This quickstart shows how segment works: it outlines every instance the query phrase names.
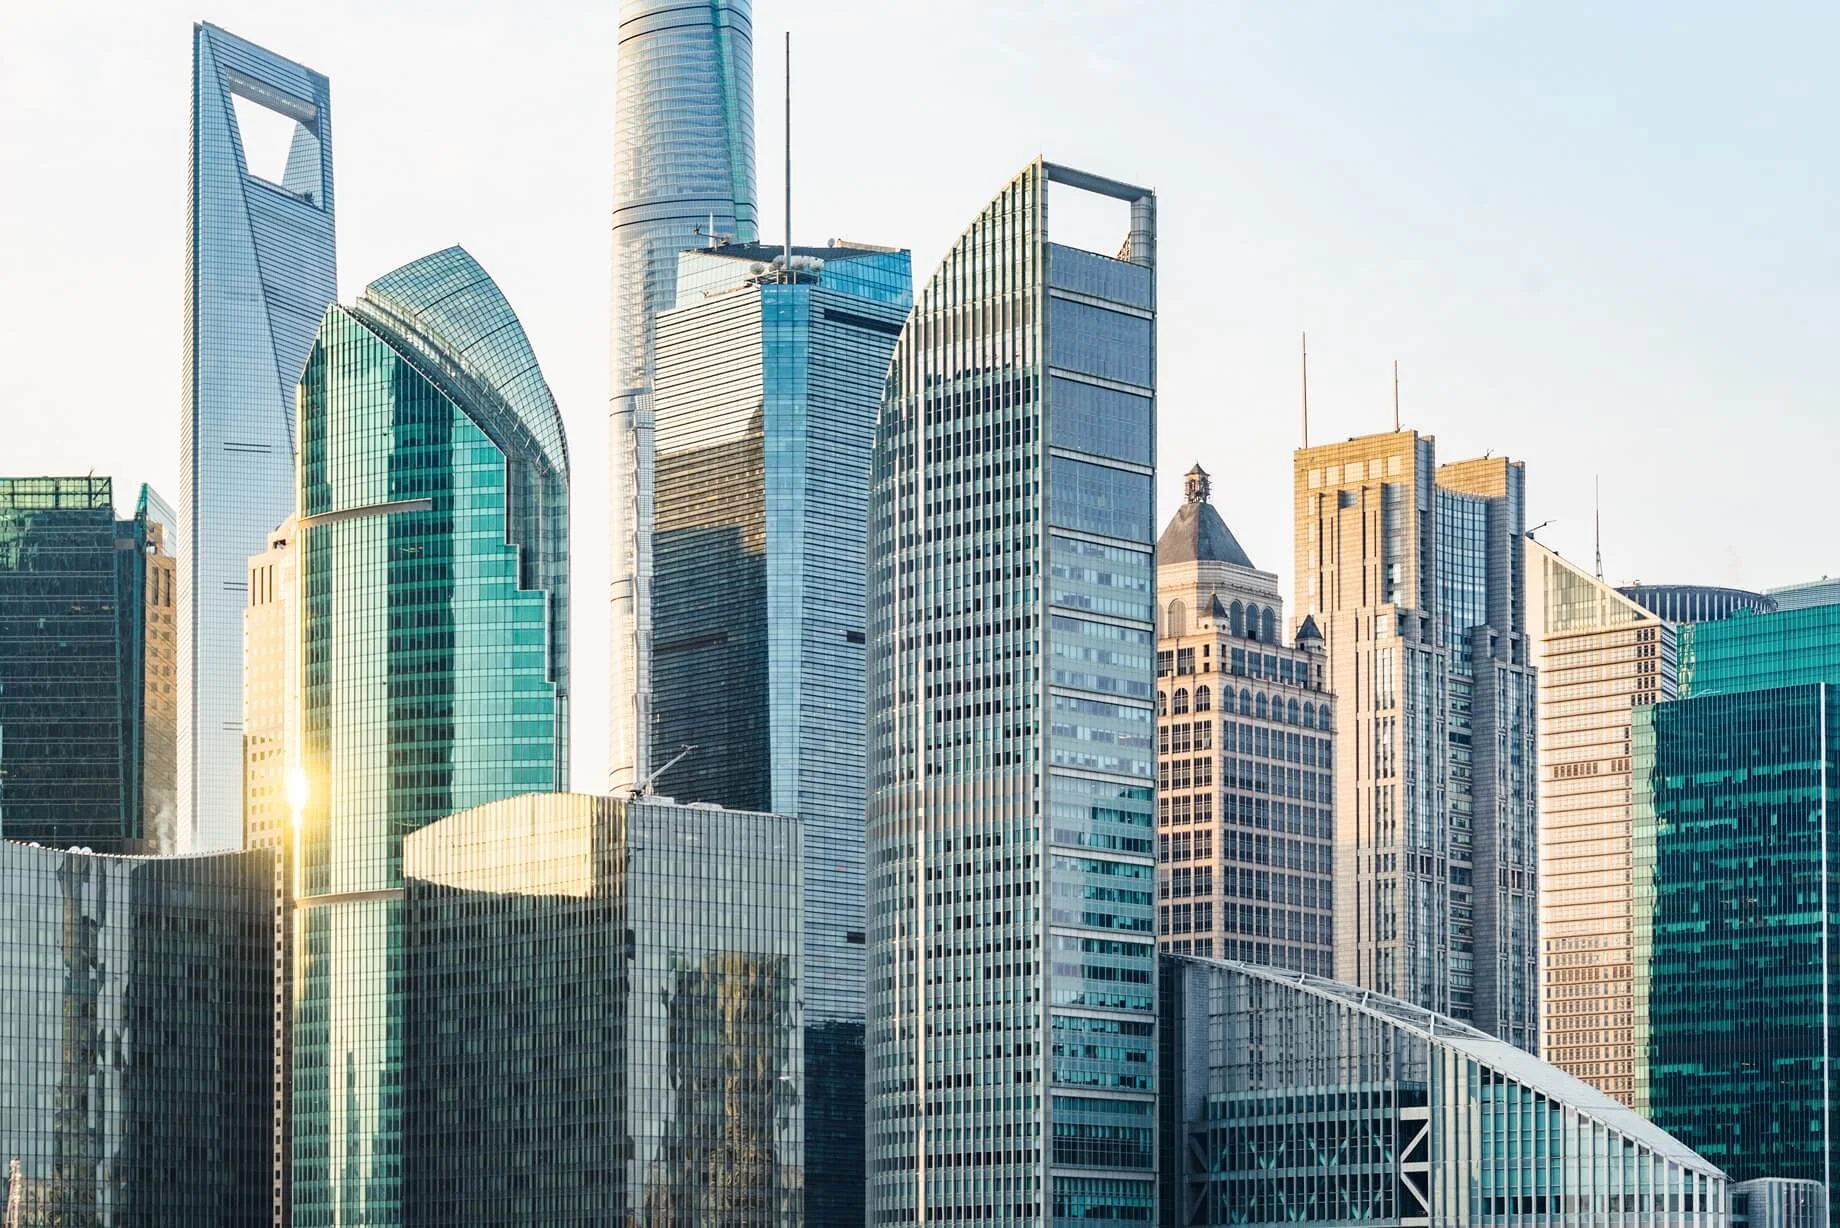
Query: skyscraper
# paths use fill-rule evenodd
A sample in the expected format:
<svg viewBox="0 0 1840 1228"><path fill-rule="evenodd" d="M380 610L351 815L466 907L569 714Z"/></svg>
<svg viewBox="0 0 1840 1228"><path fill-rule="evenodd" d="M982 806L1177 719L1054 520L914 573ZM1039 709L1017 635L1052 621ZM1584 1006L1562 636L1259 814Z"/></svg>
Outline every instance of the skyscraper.
<svg viewBox="0 0 1840 1228"><path fill-rule="evenodd" d="M779 251L740 243L684 252L675 309L659 316L655 383L656 473L654 698L654 770L692 743L697 750L673 766L659 787L676 798L800 816L806 843L805 1114L808 1181L805 1222L814 1228L863 1224L863 590L866 501L875 424L890 355L912 299L910 256L904 251L844 245L795 249L796 281L769 266Z"/></svg>
<svg viewBox="0 0 1840 1228"><path fill-rule="evenodd" d="M566 786L568 457L561 419L520 323L493 281L463 249L449 247L373 281L355 306L328 310L303 376L297 553L301 611L301 760L307 792L299 833L294 953L293 1216L295 1225L402 1223L402 840L410 832L460 810L514 795Z"/></svg>
<svg viewBox="0 0 1840 1228"><path fill-rule="evenodd" d="M1637 706L1673 699L1675 691L1675 627L1589 572L1530 539L1526 542L1529 624L1537 672L1539 705L1539 829L1542 1007L1541 1056L1627 1105L1635 1104L1635 1038L1632 885L1632 719Z"/></svg>
<svg viewBox="0 0 1840 1228"><path fill-rule="evenodd" d="M1306 617L1292 646L1281 638L1286 624L1276 575L1257 569L1211 503L1211 478L1198 464L1185 478L1185 500L1158 539L1158 936L1163 951L1244 960L1322 976L1332 971L1332 822L1333 720L1320 634ZM1087 608L1104 614L1108 599L1093 598Z"/></svg>
<svg viewBox="0 0 1840 1228"><path fill-rule="evenodd" d="M867 652L869 1223L969 1220L1018 1225L1081 1217L1148 1222L1154 1211L1154 866L1153 547L1155 423L1155 197L1150 191L1037 160L1002 190L953 247L920 295L896 348L876 436L870 503ZM1052 241L1049 186L1123 202L1129 229L1116 259Z"/></svg>
<svg viewBox="0 0 1840 1228"><path fill-rule="evenodd" d="M1336 978L1463 1020L1530 1050L1537 1042L1535 694L1526 633L1523 567L1524 471L1520 463L1493 457L1436 466L1434 439L1403 431L1299 450L1294 466L1297 601L1324 636L1341 746L1359 746L1336 775Z"/></svg>
<svg viewBox="0 0 1840 1228"><path fill-rule="evenodd" d="M272 976L271 857L261 850L188 857L116 856L0 842L0 896L6 908L6 942L0 945L0 1033L6 1037L6 1060L0 1063L0 1156L4 1156L4 1221L9 1228L42 1225L145 1228L208 1224L218 1228L269 1228L272 1157L266 1141L272 1057L268 992Z"/></svg>
<svg viewBox="0 0 1840 1228"><path fill-rule="evenodd" d="M181 416L178 747L181 842L197 852L239 847L242 815L241 666L247 561L294 506L295 388L322 315L336 295L329 85L325 77L207 23L194 27L194 68L186 284L185 356ZM270 124L286 132L286 158L264 164L253 136Z"/></svg>
<svg viewBox="0 0 1840 1228"><path fill-rule="evenodd" d="M298 746L300 638L296 522L291 516L270 535L268 549L248 560L248 603L245 614L244 693L244 792L242 841L246 847L279 848L288 842L290 814L287 786L289 746Z"/></svg>
<svg viewBox="0 0 1840 1228"><path fill-rule="evenodd" d="M132 519L117 520L110 478L86 477L0 478L0 837L62 846L81 845L112 853L141 852L161 846L160 836L172 813L172 558L164 549L171 511L144 486Z"/></svg>
<svg viewBox="0 0 1840 1228"><path fill-rule="evenodd" d="M1637 710L1634 729L1635 1107L1741 1181L1775 1176L1818 1181L1831 1190L1839 1154L1832 1115L1837 982L1835 916L1840 884L1840 605L1817 605L1771 614L1747 614L1679 628L1681 697Z"/></svg>
<svg viewBox="0 0 1840 1228"><path fill-rule="evenodd" d="M651 392L656 319L674 304L679 253L713 231L743 243L754 240L756 228L750 0L714 0L689 6L678 0L621 0L617 73L613 239L612 401L610 407L611 643L610 782L616 792L637 785L648 772L651 725L653 434Z"/></svg>
<svg viewBox="0 0 1840 1228"><path fill-rule="evenodd" d="M802 843L796 818L663 801L552 793L517 797L468 810L421 829L405 840L407 1053L404 1094L409 1107L405 1160L409 1228L598 1228L610 1224L800 1228L807 1163L803 1152L801 927Z"/></svg>

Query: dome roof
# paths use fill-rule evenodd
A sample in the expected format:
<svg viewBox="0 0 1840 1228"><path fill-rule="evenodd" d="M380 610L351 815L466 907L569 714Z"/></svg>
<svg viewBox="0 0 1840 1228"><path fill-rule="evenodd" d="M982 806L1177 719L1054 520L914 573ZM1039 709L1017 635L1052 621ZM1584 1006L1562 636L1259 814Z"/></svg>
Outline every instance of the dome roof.
<svg viewBox="0 0 1840 1228"><path fill-rule="evenodd" d="M1158 565L1194 562L1220 562L1250 569L1257 569L1224 521L1208 501L1212 485L1206 472L1197 464L1185 477L1186 500L1164 530L1156 545Z"/></svg>

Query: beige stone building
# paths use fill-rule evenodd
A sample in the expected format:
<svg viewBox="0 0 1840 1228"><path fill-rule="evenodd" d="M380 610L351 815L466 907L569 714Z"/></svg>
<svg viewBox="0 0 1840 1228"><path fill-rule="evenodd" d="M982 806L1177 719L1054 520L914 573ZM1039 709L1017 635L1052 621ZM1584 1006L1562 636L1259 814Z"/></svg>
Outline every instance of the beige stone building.
<svg viewBox="0 0 1840 1228"><path fill-rule="evenodd" d="M1472 1024L1530 1050L1537 1044L1534 680L1526 634L1523 568L1524 468L1494 456L1438 467L1433 438L1400 431L1299 450L1294 459L1297 613L1313 619L1325 641L1329 688L1337 697L1335 799L1336 979L1390 994Z"/></svg>
<svg viewBox="0 0 1840 1228"><path fill-rule="evenodd" d="M1674 698L1675 627L1584 569L1536 542L1527 542L1529 611L1539 683L1542 1057L1625 1104L1634 1105L1635 1062L1633 965L1631 728L1634 707Z"/></svg>
<svg viewBox="0 0 1840 1228"><path fill-rule="evenodd" d="M1292 645L1283 641L1286 623L1276 575L1256 568L1210 501L1210 478L1198 465L1187 474L1185 500L1158 541L1158 946L1172 953L1238 959L1326 977L1332 973L1332 702L1326 689L1321 638L1307 619Z"/></svg>

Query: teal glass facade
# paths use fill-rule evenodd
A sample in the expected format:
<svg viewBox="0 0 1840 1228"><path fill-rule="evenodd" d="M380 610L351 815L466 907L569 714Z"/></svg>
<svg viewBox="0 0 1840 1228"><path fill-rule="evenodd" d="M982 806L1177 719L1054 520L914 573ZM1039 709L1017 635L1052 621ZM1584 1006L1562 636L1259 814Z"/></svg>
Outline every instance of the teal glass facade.
<svg viewBox="0 0 1840 1228"><path fill-rule="evenodd" d="M170 584L170 575L148 561L169 540L170 514L155 494L145 490L131 519L116 519L111 479L91 477L0 478L0 837L116 853L142 851L150 804L171 806L172 734L148 688L170 688L171 678L160 671L157 645L149 656L149 613L171 605L148 587Z"/></svg>
<svg viewBox="0 0 1840 1228"><path fill-rule="evenodd" d="M1729 1222L1727 1179L1713 1164L1603 1092L1470 1025L1370 990L1262 966L1174 957L1164 959L1160 983L1166 1223L1199 1226L1244 1224L1614 1226L1625 1228L1721 1228Z"/></svg>
<svg viewBox="0 0 1840 1228"><path fill-rule="evenodd" d="M272 1063L273 858L265 850L195 857L111 857L0 842L0 911L7 939L0 947L0 1119L4 1220L10 1226L80 1225L84 1228L173 1228L177 1225L265 1228L270 1224L272 1157L269 1140Z"/></svg>
<svg viewBox="0 0 1840 1228"><path fill-rule="evenodd" d="M684 252L675 309L658 317L654 402L656 426L652 770L662 768L686 744L698 748L661 777L658 788L676 798L800 816L807 848L805 1021L807 1224L853 1228L863 1223L863 589L866 505L872 441L887 365L913 297L908 252L835 246L795 249L796 282L762 269L780 252L749 243Z"/></svg>
<svg viewBox="0 0 1840 1228"><path fill-rule="evenodd" d="M1637 710L1635 724L1636 1106L1742 1181L1771 1177L1831 1182L1833 1174L1834 927L1840 892L1833 856L1840 847L1840 607L1815 607L1772 614L1745 614L1680 629L1682 699Z"/></svg>
<svg viewBox="0 0 1840 1228"><path fill-rule="evenodd" d="M300 766L307 779L307 804L300 818L294 941L293 1222L300 1228L337 1224L389 1225L402 1223L402 838L458 810L518 794L566 785L568 460L560 418L520 324L490 277L462 249L450 247L374 281L354 307L328 310L302 379L298 533L302 650Z"/></svg>
<svg viewBox="0 0 1840 1228"><path fill-rule="evenodd" d="M795 818L667 802L551 793L513 798L453 815L405 840L407 1225L434 1228L568 1228L618 1224L795 1228L802 1225L802 1052L800 1042L800 825Z"/></svg>
<svg viewBox="0 0 1840 1228"><path fill-rule="evenodd" d="M1154 1218L1154 688L1155 198L1149 191L1037 161L1016 177L976 219L923 289L896 348L876 436L870 500L867 609L868 1223L874 1225L973 1219L1001 1224L1151 1223ZM1117 200L1130 225L1118 259L1050 242L1049 185ZM1044 580L1078 571L1091 579L1088 593L1069 585L1051 606ZM1049 672L1056 659L1085 662L1091 678L1061 678ZM1118 602L1102 617L1090 607L1096 594Z"/></svg>
<svg viewBox="0 0 1840 1228"><path fill-rule="evenodd" d="M294 509L295 389L322 316L337 294L329 82L325 76L207 23L195 25L180 452L178 623L178 745L181 845L194 852L242 846L242 652L247 559L265 549L268 535ZM284 164L266 167L240 124L259 116L289 131Z"/></svg>

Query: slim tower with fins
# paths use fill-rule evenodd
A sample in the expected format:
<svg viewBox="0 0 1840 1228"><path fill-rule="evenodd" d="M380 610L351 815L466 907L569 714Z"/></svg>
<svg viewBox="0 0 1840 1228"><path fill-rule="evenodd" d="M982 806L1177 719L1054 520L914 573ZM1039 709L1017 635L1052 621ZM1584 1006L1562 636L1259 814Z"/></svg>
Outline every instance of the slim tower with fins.
<svg viewBox="0 0 1840 1228"><path fill-rule="evenodd" d="M292 511L296 386L323 313L336 296L329 84L326 77L209 24L194 26L194 68L182 402L178 608L179 774L180 846L195 852L235 848L242 844L241 672L247 559L265 548L268 534ZM284 165L270 168L251 156L243 127L264 124L291 129Z"/></svg>
<svg viewBox="0 0 1840 1228"><path fill-rule="evenodd" d="M751 22L750 0L710 0L692 5L678 0L622 0L619 33L613 215L612 401L610 405L611 635L610 787L627 790L653 770L650 760L651 538L653 519L653 412L651 402L656 317L674 305L678 254L713 229L743 243L756 239Z"/></svg>

